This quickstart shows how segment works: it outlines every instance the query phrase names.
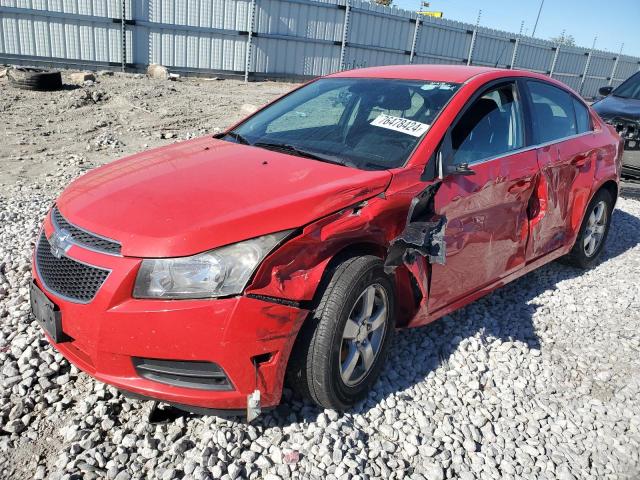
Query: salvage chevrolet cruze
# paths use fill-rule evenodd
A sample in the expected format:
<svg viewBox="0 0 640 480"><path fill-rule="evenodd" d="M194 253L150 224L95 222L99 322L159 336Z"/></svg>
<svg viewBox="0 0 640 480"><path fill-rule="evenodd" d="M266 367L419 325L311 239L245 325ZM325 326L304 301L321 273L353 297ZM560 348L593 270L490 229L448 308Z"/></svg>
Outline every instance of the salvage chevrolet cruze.
<svg viewBox="0 0 640 480"><path fill-rule="evenodd" d="M221 134L183 142L137 154L96 169L72 183L55 202L36 241L31 292L32 310L50 342L71 362L90 375L127 393L205 412L248 410L249 417L279 403L285 378L295 390L324 407L344 410L365 396L381 372L395 329L426 324L559 257L583 269L594 265L603 250L618 189L622 150L621 139L574 93L559 82L535 73L475 67L429 66L389 66L342 72L312 81L277 100Z"/></svg>

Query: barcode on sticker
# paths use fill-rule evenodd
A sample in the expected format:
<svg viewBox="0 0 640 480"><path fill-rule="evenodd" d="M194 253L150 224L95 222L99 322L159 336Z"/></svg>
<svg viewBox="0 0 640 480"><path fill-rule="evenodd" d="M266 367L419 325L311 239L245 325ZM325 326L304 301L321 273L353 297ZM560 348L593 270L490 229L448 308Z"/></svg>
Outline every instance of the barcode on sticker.
<svg viewBox="0 0 640 480"><path fill-rule="evenodd" d="M396 131L417 137L421 136L429 129L430 125L416 121L390 115L382 113L375 118L371 123L371 125Z"/></svg>

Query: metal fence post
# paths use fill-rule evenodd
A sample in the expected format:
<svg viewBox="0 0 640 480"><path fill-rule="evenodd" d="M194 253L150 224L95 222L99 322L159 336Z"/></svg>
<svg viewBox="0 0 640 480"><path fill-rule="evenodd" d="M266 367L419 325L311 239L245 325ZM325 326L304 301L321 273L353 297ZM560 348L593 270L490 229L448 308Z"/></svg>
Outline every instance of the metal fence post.
<svg viewBox="0 0 640 480"><path fill-rule="evenodd" d="M472 36L472 37L470 46L468 54L467 65L471 65L472 57L473 52L476 40L477 32L477 27L473 29Z"/></svg>
<svg viewBox="0 0 640 480"><path fill-rule="evenodd" d="M609 80L608 85L612 85L617 69L620 57L621 57L624 45L622 42L621 47L619 53L615 58L613 67L610 76Z"/></svg>
<svg viewBox="0 0 640 480"><path fill-rule="evenodd" d="M121 71L125 73L127 55L126 34L126 0L120 0L121 14Z"/></svg>
<svg viewBox="0 0 640 480"><path fill-rule="evenodd" d="M517 58L517 54L524 27L524 21L525 20L521 21L520 29L517 37L516 38L514 48L512 53L512 57L510 65L510 69L514 69Z"/></svg>
<svg viewBox="0 0 640 480"><path fill-rule="evenodd" d="M510 65L510 69L514 69L514 67L517 57L517 53L520 41L520 37L517 37L515 41L512 57Z"/></svg>
<svg viewBox="0 0 640 480"><path fill-rule="evenodd" d="M608 85L612 85L617 68L620 56L621 55L619 55L615 57L615 59L611 73L609 78Z"/></svg>
<svg viewBox="0 0 640 480"><path fill-rule="evenodd" d="M586 79L592 56L593 51L589 51L588 54L587 59L584 70L582 74L580 85L578 93L582 94L583 89Z"/></svg>
<svg viewBox="0 0 640 480"><path fill-rule="evenodd" d="M412 64L416 53L416 47L418 35L421 23L420 19L416 17L415 29L414 29L412 41L410 53L409 63Z"/></svg>
<svg viewBox="0 0 640 480"><path fill-rule="evenodd" d="M560 45L555 46L555 52L554 56L552 60L552 64L549 71L549 77L553 77L560 51Z"/></svg>
<svg viewBox="0 0 640 480"><path fill-rule="evenodd" d="M477 36L478 28L479 26L482 13L482 12L481 8L478 12L478 14L475 26L472 32L472 37L467 60L467 65L471 65L473 52L474 49Z"/></svg>
<svg viewBox="0 0 640 480"><path fill-rule="evenodd" d="M350 15L351 7L350 0L346 0L346 5L343 24L343 28L341 44L340 57L340 70L345 70L345 61L346 49L348 38Z"/></svg>
<svg viewBox="0 0 640 480"><path fill-rule="evenodd" d="M587 58L587 59L584 70L582 74L580 85L578 93L582 95L583 88L586 81L587 76L591 61L593 53L595 49L596 44L598 36L596 35L594 38L593 42L592 47L588 53Z"/></svg>
<svg viewBox="0 0 640 480"><path fill-rule="evenodd" d="M245 63L244 82L247 83L249 78L249 74L251 65L252 55L252 40L255 20L256 6L256 0L251 0L249 11L248 23L247 28L247 36L245 58Z"/></svg>

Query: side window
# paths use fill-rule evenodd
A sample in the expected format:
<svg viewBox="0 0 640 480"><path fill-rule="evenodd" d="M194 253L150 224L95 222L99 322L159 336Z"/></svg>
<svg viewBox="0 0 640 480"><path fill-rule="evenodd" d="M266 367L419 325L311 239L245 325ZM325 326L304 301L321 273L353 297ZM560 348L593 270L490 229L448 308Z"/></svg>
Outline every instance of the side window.
<svg viewBox="0 0 640 480"><path fill-rule="evenodd" d="M524 144L523 123L521 112L521 103L514 84L510 83L487 91L468 108L456 124L452 130L452 146L454 151L453 164L473 163L510 152L522 148Z"/></svg>
<svg viewBox="0 0 640 480"><path fill-rule="evenodd" d="M592 130L591 120L590 115L588 110L582 103L575 99L573 99L574 108L575 110L577 127L578 133L584 133Z"/></svg>
<svg viewBox="0 0 640 480"><path fill-rule="evenodd" d="M538 143L544 143L577 134L576 117L574 112L573 99L570 94L554 86L545 83L534 81L527 81L533 104L533 110L532 115Z"/></svg>

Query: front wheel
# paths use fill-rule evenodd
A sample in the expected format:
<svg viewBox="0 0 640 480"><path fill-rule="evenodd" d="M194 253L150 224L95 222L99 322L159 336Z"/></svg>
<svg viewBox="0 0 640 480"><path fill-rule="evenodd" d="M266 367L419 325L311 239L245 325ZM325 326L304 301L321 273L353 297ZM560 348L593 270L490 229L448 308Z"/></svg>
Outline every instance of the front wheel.
<svg viewBox="0 0 640 480"><path fill-rule="evenodd" d="M393 286L388 276L384 273L382 260L373 256L363 256L345 260L336 267L321 294L317 307L306 321L296 342L289 367L289 379L292 386L299 393L325 408L344 410L364 398L377 379L383 366L390 341L394 332L394 299Z"/></svg>
<svg viewBox="0 0 640 480"><path fill-rule="evenodd" d="M574 266L585 269L590 268L596 264L603 250L610 226L613 208L613 199L610 193L606 190L600 190L595 195L588 206L579 232L574 245L571 251L565 258L565 262Z"/></svg>

